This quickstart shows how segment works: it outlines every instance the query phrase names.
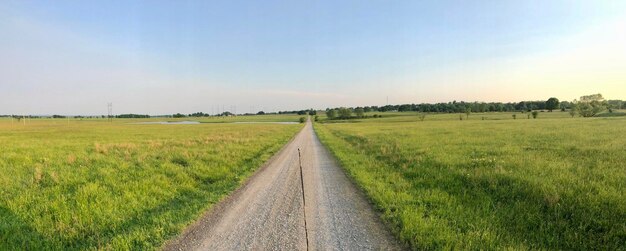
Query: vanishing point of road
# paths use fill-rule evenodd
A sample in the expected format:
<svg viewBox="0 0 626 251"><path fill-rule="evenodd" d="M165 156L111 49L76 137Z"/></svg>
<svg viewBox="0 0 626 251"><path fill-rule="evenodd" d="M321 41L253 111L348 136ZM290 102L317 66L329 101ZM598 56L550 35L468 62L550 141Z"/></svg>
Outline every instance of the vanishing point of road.
<svg viewBox="0 0 626 251"><path fill-rule="evenodd" d="M323 146L313 130L311 122L307 121L303 129L278 153L274 156L240 188L223 201L217 204L198 221L190 227L177 239L170 242L165 246L164 250L397 250L402 249L382 224L379 218L360 190L351 182L332 156Z"/></svg>

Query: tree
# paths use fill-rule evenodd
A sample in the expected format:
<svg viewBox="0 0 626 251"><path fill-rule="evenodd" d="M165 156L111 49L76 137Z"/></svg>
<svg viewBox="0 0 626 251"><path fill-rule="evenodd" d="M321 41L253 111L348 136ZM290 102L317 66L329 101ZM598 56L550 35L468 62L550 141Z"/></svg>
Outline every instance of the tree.
<svg viewBox="0 0 626 251"><path fill-rule="evenodd" d="M608 107L608 103L604 99L601 94L591 94L593 95L581 96L579 101L576 105L578 114L583 117L592 117L603 111Z"/></svg>
<svg viewBox="0 0 626 251"><path fill-rule="evenodd" d="M598 101L600 102L604 100L602 94L598 93L599 94L595 94L583 96L580 97L580 102L587 102Z"/></svg>
<svg viewBox="0 0 626 251"><path fill-rule="evenodd" d="M538 115L538 111L533 111L532 114L533 119L536 119Z"/></svg>
<svg viewBox="0 0 626 251"><path fill-rule="evenodd" d="M304 117L300 117L299 122L302 123L306 122L306 118Z"/></svg>
<svg viewBox="0 0 626 251"><path fill-rule="evenodd" d="M257 112L257 115L265 115L265 112L264 111L261 111Z"/></svg>
<svg viewBox="0 0 626 251"><path fill-rule="evenodd" d="M172 115L174 118L182 118L187 116L185 115L180 113L177 113Z"/></svg>
<svg viewBox="0 0 626 251"><path fill-rule="evenodd" d="M466 113L466 117L468 120L470 113L471 115L471 108L467 107L469 108L466 108L465 113Z"/></svg>
<svg viewBox="0 0 626 251"><path fill-rule="evenodd" d="M339 118L344 119L349 119L351 117L352 113L352 111L348 108L342 107L338 109L338 114Z"/></svg>
<svg viewBox="0 0 626 251"><path fill-rule="evenodd" d="M601 102L596 101L593 101L589 102L581 102L577 104L577 111L580 116L585 117L592 117L605 110L606 109L606 105Z"/></svg>
<svg viewBox="0 0 626 251"><path fill-rule="evenodd" d="M355 111L355 113L358 118L363 118L365 114L364 109L359 107L360 108L356 108Z"/></svg>
<svg viewBox="0 0 626 251"><path fill-rule="evenodd" d="M576 103L574 101L570 106L570 108L569 113L572 118L577 114L577 112L578 108Z"/></svg>
<svg viewBox="0 0 626 251"><path fill-rule="evenodd" d="M312 109L310 109L308 113L308 115L309 115L313 116L317 114L317 111L316 111Z"/></svg>
<svg viewBox="0 0 626 251"><path fill-rule="evenodd" d="M337 115L337 113L335 109L331 109L326 112L326 117L327 115L328 119L335 119Z"/></svg>
<svg viewBox="0 0 626 251"><path fill-rule="evenodd" d="M552 111L559 108L559 100L557 98L553 97L552 97L547 100L545 106L546 104L546 109L550 111L548 112L552 112Z"/></svg>

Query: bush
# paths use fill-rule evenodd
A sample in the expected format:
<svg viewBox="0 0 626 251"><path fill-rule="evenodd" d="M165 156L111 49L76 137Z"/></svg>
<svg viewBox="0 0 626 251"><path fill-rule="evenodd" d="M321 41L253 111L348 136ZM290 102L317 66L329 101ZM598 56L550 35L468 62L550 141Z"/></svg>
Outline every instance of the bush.
<svg viewBox="0 0 626 251"><path fill-rule="evenodd" d="M299 122L302 123L306 122L306 118L304 117L300 117Z"/></svg>
<svg viewBox="0 0 626 251"><path fill-rule="evenodd" d="M319 121L319 116L317 115L315 115L314 120L315 122Z"/></svg>
<svg viewBox="0 0 626 251"><path fill-rule="evenodd" d="M533 111L532 114L533 119L536 119L539 113L538 111Z"/></svg>
<svg viewBox="0 0 626 251"><path fill-rule="evenodd" d="M335 119L337 115L337 113L335 109L331 109L326 112L326 117L327 115L328 119Z"/></svg>
<svg viewBox="0 0 626 251"><path fill-rule="evenodd" d="M606 106L605 102L593 101L589 102L579 102L577 105L577 111L580 116L585 117L592 117L605 110Z"/></svg>
<svg viewBox="0 0 626 251"><path fill-rule="evenodd" d="M359 107L360 108L356 108L355 111L355 113L358 118L362 118L366 115L363 114L365 114L364 109Z"/></svg>
<svg viewBox="0 0 626 251"><path fill-rule="evenodd" d="M348 109L350 108L340 107L338 111L339 117L341 119L348 119L350 118L352 114L352 110Z"/></svg>

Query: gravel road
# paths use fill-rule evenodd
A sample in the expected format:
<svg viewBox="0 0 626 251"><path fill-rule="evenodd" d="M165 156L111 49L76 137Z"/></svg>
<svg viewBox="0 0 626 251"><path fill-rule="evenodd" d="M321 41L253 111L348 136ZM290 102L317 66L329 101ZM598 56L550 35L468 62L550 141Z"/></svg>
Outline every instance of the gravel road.
<svg viewBox="0 0 626 251"><path fill-rule="evenodd" d="M362 193L354 186L316 136L309 121L298 135L273 157L239 189L226 199L216 205L191 226L178 238L166 244L163 250L397 250L401 249L397 242L383 225Z"/></svg>

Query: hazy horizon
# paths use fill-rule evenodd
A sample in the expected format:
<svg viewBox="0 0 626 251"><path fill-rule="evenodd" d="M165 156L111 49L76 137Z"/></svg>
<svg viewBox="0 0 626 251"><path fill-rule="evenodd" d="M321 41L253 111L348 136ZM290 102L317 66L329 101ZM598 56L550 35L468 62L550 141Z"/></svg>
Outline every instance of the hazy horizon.
<svg viewBox="0 0 626 251"><path fill-rule="evenodd" d="M169 2L165 1L104 2L65 1L53 2L2 1L0 5L0 95L0 114L48 114L98 115L107 113L107 103L112 102L114 113L159 114L211 112L236 106L239 113L348 106L367 106L391 104L451 102L511 102L541 100L556 97L563 101L570 101L584 95L600 93L607 99L626 99L626 1L466 1L394 2L379 1L311 2L275 1L251 2L231 1L216 3L200 1Z"/></svg>

